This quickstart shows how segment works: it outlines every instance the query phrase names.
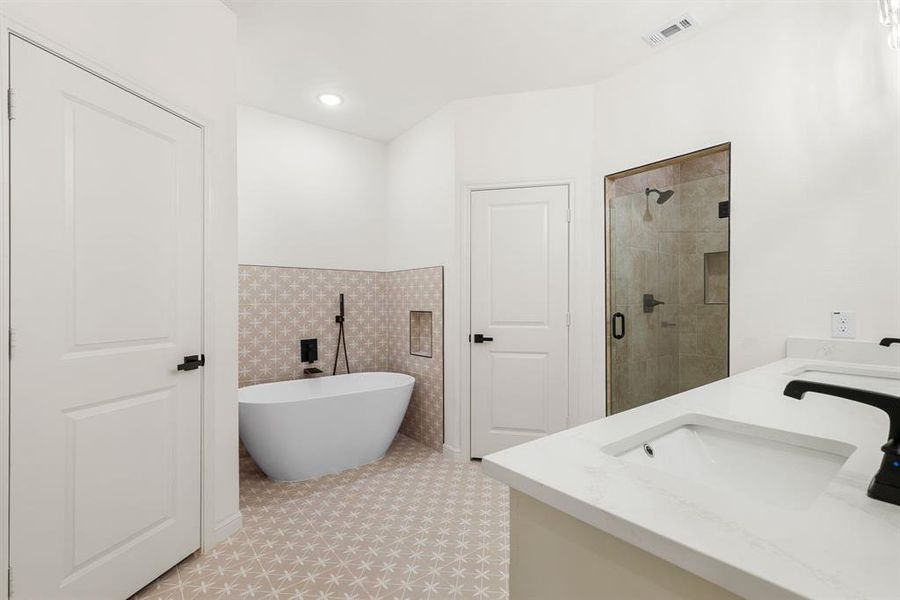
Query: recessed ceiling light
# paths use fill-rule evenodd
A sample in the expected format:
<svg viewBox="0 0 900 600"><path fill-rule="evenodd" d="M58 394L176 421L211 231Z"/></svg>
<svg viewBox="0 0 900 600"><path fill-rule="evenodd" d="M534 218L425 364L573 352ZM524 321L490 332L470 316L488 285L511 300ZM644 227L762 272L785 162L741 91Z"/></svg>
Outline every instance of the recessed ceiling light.
<svg viewBox="0 0 900 600"><path fill-rule="evenodd" d="M323 93L318 96L318 100L323 104L329 106L335 106L339 105L343 102L343 98L337 94L331 93Z"/></svg>

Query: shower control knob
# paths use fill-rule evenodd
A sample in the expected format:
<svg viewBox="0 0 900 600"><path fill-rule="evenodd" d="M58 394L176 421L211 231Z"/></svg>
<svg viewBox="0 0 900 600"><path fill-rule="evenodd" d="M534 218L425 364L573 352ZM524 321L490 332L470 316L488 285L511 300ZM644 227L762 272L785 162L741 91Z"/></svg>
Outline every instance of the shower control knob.
<svg viewBox="0 0 900 600"><path fill-rule="evenodd" d="M653 313L656 306L665 304L665 302L658 300L654 298L653 294L643 294L643 313Z"/></svg>

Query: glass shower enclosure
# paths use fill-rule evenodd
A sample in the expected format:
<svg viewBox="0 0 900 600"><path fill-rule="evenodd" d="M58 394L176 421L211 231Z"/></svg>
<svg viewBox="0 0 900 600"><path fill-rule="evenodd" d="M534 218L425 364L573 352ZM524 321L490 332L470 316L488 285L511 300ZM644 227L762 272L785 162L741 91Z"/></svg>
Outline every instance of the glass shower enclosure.
<svg viewBox="0 0 900 600"><path fill-rule="evenodd" d="M728 376L730 238L730 144L726 144L611 175L605 181L606 216L607 380L607 414L615 414Z"/></svg>

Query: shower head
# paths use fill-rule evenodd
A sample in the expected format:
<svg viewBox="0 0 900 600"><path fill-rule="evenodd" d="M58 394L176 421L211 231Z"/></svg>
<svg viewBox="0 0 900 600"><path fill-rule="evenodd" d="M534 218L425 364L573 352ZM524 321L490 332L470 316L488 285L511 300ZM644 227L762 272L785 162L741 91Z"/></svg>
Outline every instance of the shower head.
<svg viewBox="0 0 900 600"><path fill-rule="evenodd" d="M661 191L657 189L646 188L645 193L646 197L649 199L649 195L654 192L658 194L657 203L661 205L670 199L674 194L674 190L667 190Z"/></svg>

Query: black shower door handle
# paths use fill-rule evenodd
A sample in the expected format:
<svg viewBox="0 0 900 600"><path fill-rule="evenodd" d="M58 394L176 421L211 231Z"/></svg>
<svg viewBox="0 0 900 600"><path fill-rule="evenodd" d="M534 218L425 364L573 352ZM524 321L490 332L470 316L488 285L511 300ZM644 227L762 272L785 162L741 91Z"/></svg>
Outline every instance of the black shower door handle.
<svg viewBox="0 0 900 600"><path fill-rule="evenodd" d="M616 339L623 339L625 336L625 318L624 314L620 312L615 312L612 317L612 337ZM620 325L620 328L617 334L617 321Z"/></svg>

